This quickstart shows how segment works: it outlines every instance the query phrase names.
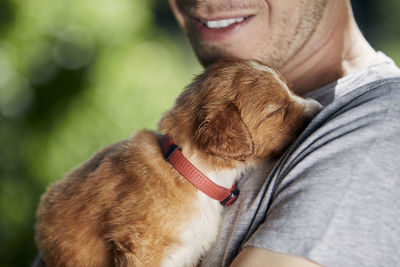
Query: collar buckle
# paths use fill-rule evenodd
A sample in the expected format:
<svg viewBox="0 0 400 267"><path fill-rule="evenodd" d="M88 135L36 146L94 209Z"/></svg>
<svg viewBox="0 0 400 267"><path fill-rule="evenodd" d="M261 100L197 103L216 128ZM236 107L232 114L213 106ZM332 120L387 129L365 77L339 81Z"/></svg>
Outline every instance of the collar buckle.
<svg viewBox="0 0 400 267"><path fill-rule="evenodd" d="M176 144L172 144L170 148L169 148L167 152L164 156L167 161L169 161L170 157L174 154L174 152L178 150L181 151L183 150L177 145Z"/></svg>
<svg viewBox="0 0 400 267"><path fill-rule="evenodd" d="M235 188L227 198L220 202L221 205L223 206L227 206L231 204L235 201L238 196L240 192L239 190Z"/></svg>

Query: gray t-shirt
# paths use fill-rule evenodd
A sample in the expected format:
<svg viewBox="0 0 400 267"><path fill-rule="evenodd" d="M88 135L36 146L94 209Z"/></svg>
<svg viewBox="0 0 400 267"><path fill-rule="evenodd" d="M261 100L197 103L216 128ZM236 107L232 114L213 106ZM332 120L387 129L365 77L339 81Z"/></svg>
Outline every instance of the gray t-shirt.
<svg viewBox="0 0 400 267"><path fill-rule="evenodd" d="M400 266L400 155L400 71L392 61L382 53L378 52L374 60L362 68L332 84L316 90L307 95L319 101L325 107L274 167L268 176L263 168L253 169L239 181L238 186L241 191L239 198L234 204L225 208L220 232L217 240L203 260L202 266L228 266L243 247L251 246L310 259L322 265L331 267Z"/></svg>

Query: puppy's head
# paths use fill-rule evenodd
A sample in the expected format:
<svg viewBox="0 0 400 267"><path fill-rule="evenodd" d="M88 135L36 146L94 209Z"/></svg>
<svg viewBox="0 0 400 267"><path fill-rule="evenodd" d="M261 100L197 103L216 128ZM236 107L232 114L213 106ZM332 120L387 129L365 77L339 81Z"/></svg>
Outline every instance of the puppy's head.
<svg viewBox="0 0 400 267"><path fill-rule="evenodd" d="M254 158L261 158L280 155L320 110L321 106L318 102L301 98L293 94L286 84L282 76L276 71L255 61L241 60L221 60L209 67L190 84L177 100L174 108L168 111L160 123L160 131L169 134L175 141L179 145L185 149L185 145L193 147L198 151L227 160L245 161Z"/></svg>

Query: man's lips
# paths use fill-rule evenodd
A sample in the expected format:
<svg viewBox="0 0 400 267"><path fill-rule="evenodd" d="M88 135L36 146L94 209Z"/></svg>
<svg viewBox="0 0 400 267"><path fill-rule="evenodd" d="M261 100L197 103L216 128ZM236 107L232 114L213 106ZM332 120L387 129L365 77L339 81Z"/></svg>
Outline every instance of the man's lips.
<svg viewBox="0 0 400 267"><path fill-rule="evenodd" d="M201 37L205 41L217 41L227 37L237 29L248 23L253 16L249 15L247 16L241 16L218 18L208 19L192 17L192 19L194 22Z"/></svg>
<svg viewBox="0 0 400 267"><path fill-rule="evenodd" d="M207 20L205 19L196 19L199 21L207 27L211 29L219 29L228 27L234 24L238 24L249 18L249 16L243 16L241 17L232 18L220 19Z"/></svg>

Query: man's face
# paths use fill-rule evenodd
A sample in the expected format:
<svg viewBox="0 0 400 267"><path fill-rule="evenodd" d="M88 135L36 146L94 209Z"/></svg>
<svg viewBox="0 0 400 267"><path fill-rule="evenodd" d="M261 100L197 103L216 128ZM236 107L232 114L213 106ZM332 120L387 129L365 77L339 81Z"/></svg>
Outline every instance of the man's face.
<svg viewBox="0 0 400 267"><path fill-rule="evenodd" d="M179 23L186 33L197 56L203 65L207 65L222 57L228 57L256 59L280 69L306 44L320 22L329 0L169 0L170 4Z"/></svg>

